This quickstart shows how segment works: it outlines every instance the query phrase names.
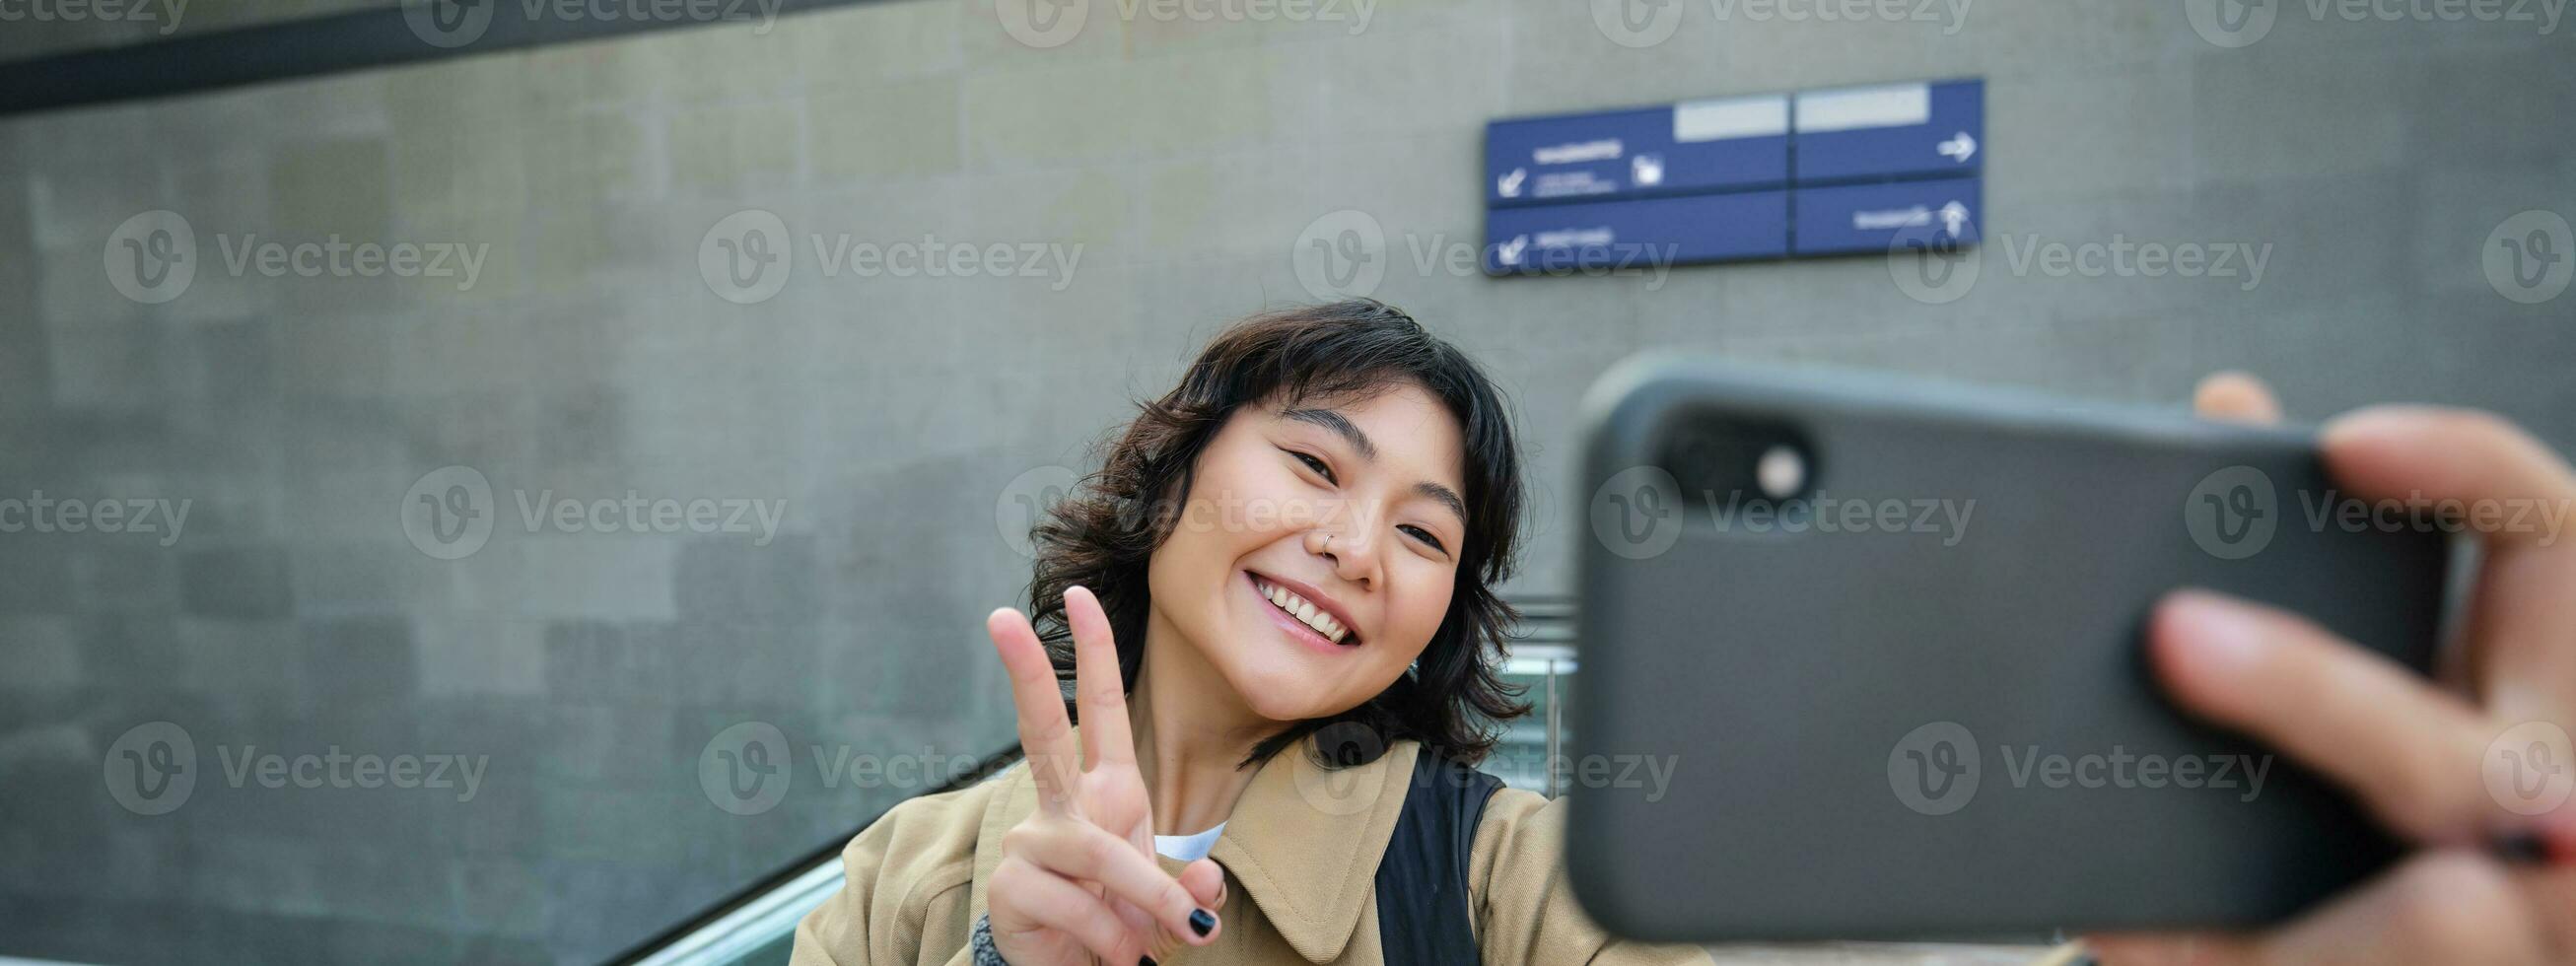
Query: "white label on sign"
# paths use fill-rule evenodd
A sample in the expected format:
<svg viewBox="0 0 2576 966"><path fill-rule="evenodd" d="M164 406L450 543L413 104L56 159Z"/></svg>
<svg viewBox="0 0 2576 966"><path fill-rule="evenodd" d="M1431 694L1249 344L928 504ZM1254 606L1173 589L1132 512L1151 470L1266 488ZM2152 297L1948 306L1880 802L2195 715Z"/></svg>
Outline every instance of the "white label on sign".
<svg viewBox="0 0 2576 966"><path fill-rule="evenodd" d="M1885 230L1928 225L1932 222L1933 212L1922 205L1909 208L1900 209L1855 211L1853 215L1853 229L1858 230Z"/></svg>
<svg viewBox="0 0 2576 966"><path fill-rule="evenodd" d="M1554 230L1536 233L1532 240L1538 247L1550 249L1584 246L1605 246L1615 243L1615 230L1607 226L1594 228Z"/></svg>
<svg viewBox="0 0 2576 966"><path fill-rule="evenodd" d="M1795 95L1795 129L1803 133L1921 125L1930 122L1929 84L1919 83L1805 92Z"/></svg>
<svg viewBox="0 0 2576 966"><path fill-rule="evenodd" d="M1687 143L1727 139L1786 135L1789 127L1788 98L1784 95L1711 99L1678 103L1673 108L1673 137L1676 142Z"/></svg>
<svg viewBox="0 0 2576 966"><path fill-rule="evenodd" d="M1622 156L1624 148L1622 140L1614 138L1539 147L1533 151L1534 162L1541 165L1564 164L1616 159Z"/></svg>

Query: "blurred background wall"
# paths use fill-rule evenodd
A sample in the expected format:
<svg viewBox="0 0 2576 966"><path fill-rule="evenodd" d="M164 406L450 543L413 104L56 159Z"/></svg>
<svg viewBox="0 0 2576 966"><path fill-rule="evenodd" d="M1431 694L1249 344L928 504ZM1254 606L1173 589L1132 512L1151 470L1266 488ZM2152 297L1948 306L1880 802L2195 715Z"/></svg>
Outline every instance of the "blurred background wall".
<svg viewBox="0 0 2576 966"><path fill-rule="evenodd" d="M1640 346L1684 346L1758 362L1860 366L2043 388L2103 400L2178 404L2202 372L2240 366L2273 380L2298 416L2396 397L2491 407L2576 445L2570 299L2516 302L2480 268L2490 234L2518 211L2576 206L2576 56L2537 23L2354 22L2289 3L2257 43L2221 47L2172 2L2020 0L1904 5L1906 20L1792 21L1707 2L1623 5L1392 0L1256 21L1089 2L1086 23L1054 47L1016 41L990 2L907 0L0 121L0 497L188 506L175 531L0 532L0 953L123 960L590 961L642 939L928 784L858 778L854 758L936 764L1011 741L1006 695L978 620L1021 588L1027 504L1084 467L1085 449L1232 317L1347 291L1388 299L1469 348L1514 392L1543 497L1519 595L1564 593L1570 405L1600 369ZM1973 288L1941 305L1910 297L1880 257L1687 268L1662 276L1488 280L1449 253L1479 244L1481 124L1493 117L1949 75L1989 79L1987 242ZM2260 278L2058 272L2014 252L2128 242L2266 251ZM477 275L262 274L259 246L332 240L484 253ZM264 785L259 760L333 752L419 764L458 754L448 788ZM863 272L835 259L843 244L1045 251L1037 274ZM701 763L741 764L745 722L773 726L787 751L782 792L731 808ZM156 210L184 218L196 261L182 290L116 268L122 243L151 240ZM737 284L742 236L717 230L746 209L775 214L791 242L775 294ZM595 532L587 507L633 494L645 510L705 501L744 524ZM1314 229L1362 224L1384 238L1336 288L1298 271ZM137 38L130 29L53 34L11 24L15 55ZM171 731L187 739L194 788L143 796ZM204 1L187 14L220 26L257 16ZM450 528L460 508L490 522L479 543Z"/></svg>

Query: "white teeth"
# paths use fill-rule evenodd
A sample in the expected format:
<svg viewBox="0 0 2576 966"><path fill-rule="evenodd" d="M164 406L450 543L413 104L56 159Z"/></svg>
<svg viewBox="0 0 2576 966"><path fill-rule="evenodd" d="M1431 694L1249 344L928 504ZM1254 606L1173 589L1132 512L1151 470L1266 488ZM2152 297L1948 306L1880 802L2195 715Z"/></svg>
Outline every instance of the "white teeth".
<svg viewBox="0 0 2576 966"><path fill-rule="evenodd" d="M1326 612L1284 588L1261 581L1259 587L1265 597L1275 605L1294 616L1334 643L1341 643L1350 633Z"/></svg>

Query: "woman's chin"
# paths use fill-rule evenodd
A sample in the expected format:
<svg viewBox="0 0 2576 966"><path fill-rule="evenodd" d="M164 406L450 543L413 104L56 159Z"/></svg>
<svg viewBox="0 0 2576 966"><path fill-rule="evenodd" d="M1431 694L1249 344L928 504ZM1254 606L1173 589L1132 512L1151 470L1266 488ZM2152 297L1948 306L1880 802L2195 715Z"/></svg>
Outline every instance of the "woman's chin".
<svg viewBox="0 0 2576 966"><path fill-rule="evenodd" d="M1262 718L1275 721L1290 722L1330 715L1346 709L1333 706L1329 696L1319 693L1311 668L1298 667L1292 662L1281 661L1276 666L1240 667L1228 676L1250 711Z"/></svg>

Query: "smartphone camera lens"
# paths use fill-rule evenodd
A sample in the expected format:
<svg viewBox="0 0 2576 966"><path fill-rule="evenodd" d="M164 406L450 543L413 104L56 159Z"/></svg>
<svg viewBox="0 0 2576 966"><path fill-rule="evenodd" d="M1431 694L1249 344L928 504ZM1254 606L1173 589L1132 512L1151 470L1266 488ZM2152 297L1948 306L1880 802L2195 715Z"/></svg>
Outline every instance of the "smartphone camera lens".
<svg viewBox="0 0 2576 966"><path fill-rule="evenodd" d="M1675 427L1666 444L1663 463L1689 504L1722 518L1750 509L1765 513L1801 513L1805 499L1814 489L1817 472L1813 449L1802 434L1786 423L1728 415L1700 414Z"/></svg>
<svg viewBox="0 0 2576 966"><path fill-rule="evenodd" d="M1766 498L1777 501L1790 499L1804 490L1806 482L1806 460L1796 448L1786 444L1774 444L1763 451L1755 465L1755 479L1760 491Z"/></svg>

